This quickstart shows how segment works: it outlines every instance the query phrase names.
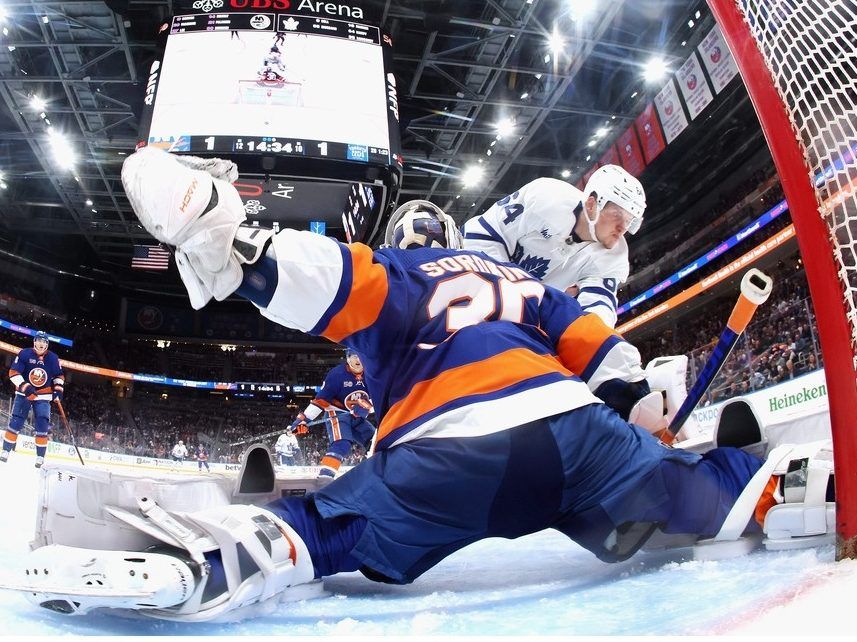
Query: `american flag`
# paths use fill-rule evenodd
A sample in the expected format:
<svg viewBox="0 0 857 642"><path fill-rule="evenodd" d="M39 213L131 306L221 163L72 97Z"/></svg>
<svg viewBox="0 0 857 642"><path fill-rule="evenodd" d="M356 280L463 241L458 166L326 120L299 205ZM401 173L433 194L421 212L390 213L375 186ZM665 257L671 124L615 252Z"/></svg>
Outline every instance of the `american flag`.
<svg viewBox="0 0 857 642"><path fill-rule="evenodd" d="M167 270L169 265L170 252L159 246L153 246L135 245L131 265L132 268L154 270Z"/></svg>

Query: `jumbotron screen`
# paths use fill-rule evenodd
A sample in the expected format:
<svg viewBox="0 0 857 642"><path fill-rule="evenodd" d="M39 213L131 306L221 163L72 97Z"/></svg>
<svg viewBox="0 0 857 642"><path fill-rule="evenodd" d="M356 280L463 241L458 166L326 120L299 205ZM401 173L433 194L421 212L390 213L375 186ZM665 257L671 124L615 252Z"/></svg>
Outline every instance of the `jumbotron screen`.
<svg viewBox="0 0 857 642"><path fill-rule="evenodd" d="M396 107L387 84L395 82L386 70L384 50L391 43L378 27L353 21L299 14L239 12L175 15L169 24L162 58L150 74L146 102L151 110L145 142L171 151L210 154L260 154L390 164L397 151L398 132L391 138L391 113Z"/></svg>

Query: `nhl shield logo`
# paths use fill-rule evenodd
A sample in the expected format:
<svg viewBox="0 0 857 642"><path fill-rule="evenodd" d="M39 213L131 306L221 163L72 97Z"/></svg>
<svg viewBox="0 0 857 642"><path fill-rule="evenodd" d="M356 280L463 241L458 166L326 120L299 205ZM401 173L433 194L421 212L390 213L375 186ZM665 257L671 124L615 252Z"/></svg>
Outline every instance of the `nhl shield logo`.
<svg viewBox="0 0 857 642"><path fill-rule="evenodd" d="M47 372L42 368L37 368L32 369L29 373L28 377L29 381L34 387L39 388L43 387L47 383L48 377Z"/></svg>

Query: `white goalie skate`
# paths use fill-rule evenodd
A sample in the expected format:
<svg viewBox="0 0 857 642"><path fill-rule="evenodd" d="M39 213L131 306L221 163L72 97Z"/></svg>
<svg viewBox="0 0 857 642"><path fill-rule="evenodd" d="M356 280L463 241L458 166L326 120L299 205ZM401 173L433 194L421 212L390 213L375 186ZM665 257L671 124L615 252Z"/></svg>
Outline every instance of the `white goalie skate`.
<svg viewBox="0 0 857 642"><path fill-rule="evenodd" d="M161 543L141 551L110 551L54 545L38 548L27 557L18 573L17 582L4 586L23 592L31 602L54 611L69 614L83 614L95 609L130 610L154 618L187 621L230 621L271 611L281 601L312 597L322 593L322 583L315 582L312 562L304 542L289 525L265 509L246 505L228 505L187 513L168 513L150 498L140 497L136 514L116 508L106 508L112 515Z"/></svg>
<svg viewBox="0 0 857 642"><path fill-rule="evenodd" d="M314 476L303 479L276 479L268 449L256 443L244 451L239 477L213 474L202 477L144 478L92 468L54 465L42 469L39 491L40 505L32 551L12 578L5 575L0 587L25 593L30 601L57 612L75 614L101 608L136 611L155 618L199 621L240 619L271 607L283 599L303 599L322 593L321 583L304 584L312 581L312 563L299 537L285 524L263 509L242 504L263 504L286 495L302 496L317 489ZM204 554L219 548L228 582L214 591L209 581L209 567Z"/></svg>

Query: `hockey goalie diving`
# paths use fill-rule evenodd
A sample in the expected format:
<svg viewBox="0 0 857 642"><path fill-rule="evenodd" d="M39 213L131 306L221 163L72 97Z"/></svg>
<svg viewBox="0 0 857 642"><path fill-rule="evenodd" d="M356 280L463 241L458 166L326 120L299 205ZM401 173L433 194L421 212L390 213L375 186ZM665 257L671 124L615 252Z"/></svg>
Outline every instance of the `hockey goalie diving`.
<svg viewBox="0 0 857 642"><path fill-rule="evenodd" d="M730 631L750 614L773 609L795 585L806 586L831 571L834 503L830 441L776 443L749 412L736 411L705 448L670 448L599 399L639 396L649 388L636 349L565 294L543 286L525 272L453 247L454 235L435 234L447 247L376 250L290 229L275 234L244 226L245 215L233 186L186 160L146 147L126 160L122 178L136 214L149 233L175 248L180 274L195 308L237 292L269 319L342 342L361 356L381 419L372 456L321 488L278 481L264 448L250 448L238 480L155 479L48 464L41 470L32 553L19 549L6 562L12 572L5 584L52 614L102 624L107 617L153 618L159 632L229 632L200 623L247 621L234 631L306 633L591 633L705 633ZM438 230L447 221L419 203L400 206L410 229ZM462 298L507 309L491 322L451 303Z"/></svg>

